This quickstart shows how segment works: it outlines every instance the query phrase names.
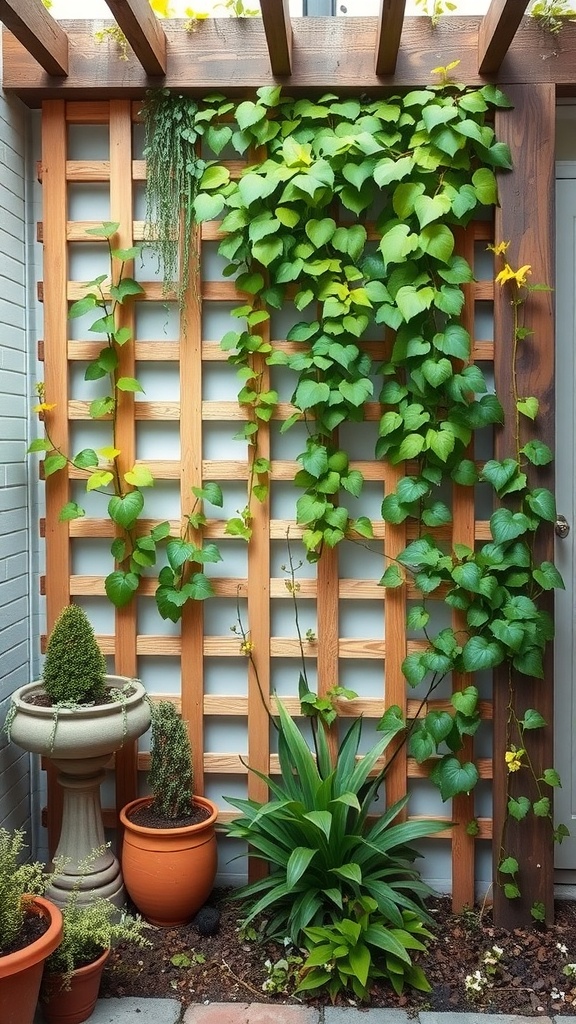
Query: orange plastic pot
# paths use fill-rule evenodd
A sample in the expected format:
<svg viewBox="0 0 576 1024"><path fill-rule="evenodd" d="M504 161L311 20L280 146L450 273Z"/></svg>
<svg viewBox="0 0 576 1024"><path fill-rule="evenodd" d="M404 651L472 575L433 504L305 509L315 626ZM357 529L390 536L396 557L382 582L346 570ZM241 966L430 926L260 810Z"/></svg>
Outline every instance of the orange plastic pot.
<svg viewBox="0 0 576 1024"><path fill-rule="evenodd" d="M41 987L40 1003L44 1019L50 1024L81 1024L92 1015L97 1001L103 969L110 954L110 950L105 950L99 958L91 963L75 970L72 974L69 988L64 987L62 974L45 972Z"/></svg>
<svg viewBox="0 0 576 1024"><path fill-rule="evenodd" d="M188 826L170 829L158 829L140 826L130 821L130 815L138 808L153 801L150 797L140 798L126 805L119 814L124 829L122 852L122 869L125 887L138 910L153 924L165 927L186 924L207 900L213 888L217 867L217 846L214 826L218 812L216 805L204 797L194 796L194 802L208 810L211 814L205 821Z"/></svg>
<svg viewBox="0 0 576 1024"><path fill-rule="evenodd" d="M29 907L32 912L40 914L50 922L47 930L41 937L24 948L4 956L0 956L0 1016L2 1024L32 1024L35 1014L45 961L61 942L63 925L61 910L49 901L37 895Z"/></svg>

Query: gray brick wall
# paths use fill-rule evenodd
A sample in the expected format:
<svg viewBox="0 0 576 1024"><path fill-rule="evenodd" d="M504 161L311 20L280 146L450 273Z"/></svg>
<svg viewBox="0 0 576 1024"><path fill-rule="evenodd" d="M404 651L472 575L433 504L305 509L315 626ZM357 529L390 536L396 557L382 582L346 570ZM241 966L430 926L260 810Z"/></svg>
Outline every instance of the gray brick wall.
<svg viewBox="0 0 576 1024"><path fill-rule="evenodd" d="M0 723L3 723L12 691L30 679L30 540L28 498L28 470L26 451L28 441L30 394L27 347L27 282L26 165L27 113L20 102L7 97L0 91ZM30 792L31 784L28 754L7 741L3 733L0 737L0 824L10 828L23 826L30 833Z"/></svg>

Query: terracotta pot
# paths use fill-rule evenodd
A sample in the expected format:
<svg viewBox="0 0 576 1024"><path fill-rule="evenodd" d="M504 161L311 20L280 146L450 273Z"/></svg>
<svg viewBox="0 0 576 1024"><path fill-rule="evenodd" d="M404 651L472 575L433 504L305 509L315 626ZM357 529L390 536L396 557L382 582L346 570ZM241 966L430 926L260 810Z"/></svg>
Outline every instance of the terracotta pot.
<svg viewBox="0 0 576 1024"><path fill-rule="evenodd" d="M194 796L194 802L210 811L210 817L200 823L172 829L156 829L137 825L130 820L130 815L138 808L152 802L152 797L141 798L126 805L119 814L124 829L122 856L122 868L125 886L136 907L151 923L164 927L186 924L206 901L213 887L217 868L217 848L214 824L218 813L216 805L205 797Z"/></svg>
<svg viewBox="0 0 576 1024"><path fill-rule="evenodd" d="M61 912L53 903L41 897L35 897L29 909L49 920L49 927L41 937L27 946L13 953L0 957L0 1017L2 1024L32 1024L36 1009L45 960L61 942L63 925Z"/></svg>
<svg viewBox="0 0 576 1024"><path fill-rule="evenodd" d="M110 954L110 950L105 950L99 958L91 963L75 970L72 975L69 988L63 987L63 976L58 973L45 973L41 986L40 1003L44 1019L51 1024L81 1024L90 1017L94 1010L98 996L103 969Z"/></svg>

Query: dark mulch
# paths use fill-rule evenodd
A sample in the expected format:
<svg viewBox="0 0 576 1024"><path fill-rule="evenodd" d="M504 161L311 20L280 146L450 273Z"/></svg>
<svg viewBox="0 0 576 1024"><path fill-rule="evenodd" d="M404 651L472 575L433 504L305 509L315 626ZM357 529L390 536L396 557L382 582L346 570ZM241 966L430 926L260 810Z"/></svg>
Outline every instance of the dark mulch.
<svg viewBox="0 0 576 1024"><path fill-rule="evenodd" d="M36 941L48 930L50 923L48 919L34 912L30 912L25 915L22 927L19 933L11 944L0 945L0 955L7 955L22 949Z"/></svg>
<svg viewBox="0 0 576 1024"><path fill-rule="evenodd" d="M541 926L509 933L493 927L489 909L468 911L460 915L452 915L447 897L431 901L429 907L437 924L434 937L426 953L418 957L432 987L430 994L408 991L398 998L388 986L376 985L371 994L371 1006L402 1007L406 1009L459 1010L473 1009L483 1012L541 1015L551 1013L576 1013L576 979L563 975L563 966L576 961L576 903L557 901L555 926L548 928ZM239 933L240 904L230 899L230 890L216 890L212 902L221 912L219 933L202 937L193 924L175 929L150 928L146 933L154 946L150 949L120 946L113 951L105 970L101 996L132 995L179 998L184 1005L205 1000L220 1002L297 1002L288 992L270 996L261 989L267 977L265 960L275 962L286 954L282 946L242 938ZM496 943L504 952L490 988L472 1002L465 993L464 978L480 968L482 957ZM566 954L558 946L566 947Z"/></svg>

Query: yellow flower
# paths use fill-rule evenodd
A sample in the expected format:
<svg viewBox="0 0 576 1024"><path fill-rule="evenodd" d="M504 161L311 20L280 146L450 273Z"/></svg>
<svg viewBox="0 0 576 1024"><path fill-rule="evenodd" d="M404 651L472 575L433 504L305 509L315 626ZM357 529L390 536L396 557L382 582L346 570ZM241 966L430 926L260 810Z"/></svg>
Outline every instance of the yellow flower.
<svg viewBox="0 0 576 1024"><path fill-rule="evenodd" d="M492 252L496 255L504 255L507 251L510 245L510 241L505 242L503 241L493 245L487 245L487 250Z"/></svg>
<svg viewBox="0 0 576 1024"><path fill-rule="evenodd" d="M518 750L514 749L505 752L505 759L508 771L511 773L519 770L523 767L523 763L522 759L526 751L522 747Z"/></svg>
<svg viewBox="0 0 576 1024"><path fill-rule="evenodd" d="M505 263L503 270L496 276L496 282L501 284L502 286L508 281L515 281L519 288L525 285L527 275L531 273L531 265L525 265L515 271L512 268L508 263Z"/></svg>
<svg viewBox="0 0 576 1024"><path fill-rule="evenodd" d="M50 411L56 407L56 403L50 403L42 402L33 407L33 412L37 413L41 413L45 412Z"/></svg>
<svg viewBox="0 0 576 1024"><path fill-rule="evenodd" d="M254 643L250 640L246 640L241 643L240 648L240 652L248 656L253 651L254 647Z"/></svg>

